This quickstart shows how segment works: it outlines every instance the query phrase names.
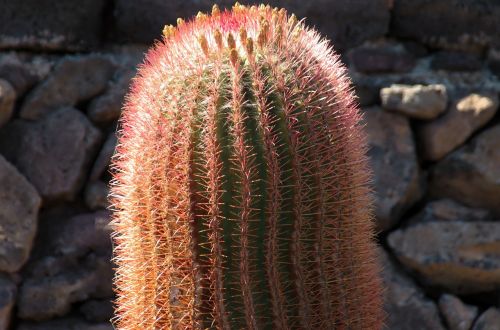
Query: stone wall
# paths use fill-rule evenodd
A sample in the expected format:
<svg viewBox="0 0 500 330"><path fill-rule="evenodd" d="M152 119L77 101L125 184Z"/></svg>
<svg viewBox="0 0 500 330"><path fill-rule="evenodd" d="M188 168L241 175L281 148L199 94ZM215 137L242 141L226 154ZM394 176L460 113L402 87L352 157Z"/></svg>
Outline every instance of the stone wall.
<svg viewBox="0 0 500 330"><path fill-rule="evenodd" d="M365 118L370 141L381 258L384 265L387 329L500 329L500 117L498 113L500 84L500 3L495 0L273 0L272 5L284 5L332 39L350 70ZM110 178L108 167L116 141L115 133L121 105L130 80L147 47L159 36L163 25L210 8L212 0L64 0L0 0L0 329L40 330L45 329L112 329L112 269L106 197ZM228 5L231 1L220 0L219 5Z"/></svg>

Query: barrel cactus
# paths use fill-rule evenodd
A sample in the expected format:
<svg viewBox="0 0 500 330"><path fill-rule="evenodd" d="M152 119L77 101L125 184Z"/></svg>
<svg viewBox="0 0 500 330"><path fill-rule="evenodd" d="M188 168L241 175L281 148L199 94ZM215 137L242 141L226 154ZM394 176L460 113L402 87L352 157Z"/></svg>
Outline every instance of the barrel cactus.
<svg viewBox="0 0 500 330"><path fill-rule="evenodd" d="M191 329L195 328L246 329L375 329L381 328L381 287L375 253L365 138L360 123L361 118L345 69L327 41L284 10L263 6L237 6L223 12L214 6L211 15L199 14L191 21L178 20L177 27L165 26L163 39L151 49L132 84L121 120L112 187L114 259L117 265L115 288L117 295L115 324L118 329Z"/></svg>

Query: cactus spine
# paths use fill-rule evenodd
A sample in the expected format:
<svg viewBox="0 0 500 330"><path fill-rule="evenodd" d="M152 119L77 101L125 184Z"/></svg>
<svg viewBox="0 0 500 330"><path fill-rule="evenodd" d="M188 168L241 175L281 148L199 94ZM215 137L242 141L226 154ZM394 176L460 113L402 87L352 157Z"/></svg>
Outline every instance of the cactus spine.
<svg viewBox="0 0 500 330"><path fill-rule="evenodd" d="M120 136L114 163L115 175L113 186L115 261L118 267L114 285L117 293L115 324L120 329L182 329L205 328L232 329L379 329L382 323L379 279L374 247L364 138L359 124L360 118L345 70L327 42L284 11L262 6L246 7L236 4L231 11L221 11L215 6L210 16L199 14L194 20L165 27L163 40L152 48L133 83L122 115Z"/></svg>

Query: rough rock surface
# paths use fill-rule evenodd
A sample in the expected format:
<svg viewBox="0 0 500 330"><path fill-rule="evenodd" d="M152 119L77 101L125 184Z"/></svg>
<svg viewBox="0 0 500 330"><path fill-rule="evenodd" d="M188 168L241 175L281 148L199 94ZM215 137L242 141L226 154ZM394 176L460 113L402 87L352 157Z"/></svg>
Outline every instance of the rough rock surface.
<svg viewBox="0 0 500 330"><path fill-rule="evenodd" d="M17 289L15 283L11 280L7 276L0 273L0 330L8 330L10 322L12 310L14 306L15 302Z"/></svg>
<svg viewBox="0 0 500 330"><path fill-rule="evenodd" d="M81 301L87 299L93 291L93 286L100 280L97 276L96 272L82 270L78 272L67 272L56 276L45 278L30 278L24 281L20 289L19 300L19 307L18 316L22 318L36 320L44 320L63 315L69 311L73 302Z"/></svg>
<svg viewBox="0 0 500 330"><path fill-rule="evenodd" d="M490 49L487 56L487 65L488 67L492 72L494 74L498 77L500 77L500 47L495 49L494 48Z"/></svg>
<svg viewBox="0 0 500 330"><path fill-rule="evenodd" d="M112 77L114 70L114 65L109 59L101 55L89 55L85 56L80 56L68 57L61 60L54 69L49 78L35 88L27 97L20 111L20 117L27 119L38 119L50 112L58 108L65 106L75 106L80 102L85 101L103 92L107 86L108 80Z"/></svg>
<svg viewBox="0 0 500 330"><path fill-rule="evenodd" d="M431 67L436 70L461 71L473 71L481 69L482 63L479 57L473 54L462 52L438 52L432 59L431 63Z"/></svg>
<svg viewBox="0 0 500 330"><path fill-rule="evenodd" d="M385 73L408 72L415 66L415 60L412 55L404 51L400 51L396 49L392 49L387 47L376 48L372 47L360 47L353 50L348 54L350 62L355 68L357 71L365 73Z"/></svg>
<svg viewBox="0 0 500 330"><path fill-rule="evenodd" d="M428 160L435 161L440 159L467 140L474 132L485 125L496 114L499 104L499 100L497 94L481 94L473 93L454 101L445 114L439 118L431 122L423 124L418 131L418 137L424 159Z"/></svg>
<svg viewBox="0 0 500 330"><path fill-rule="evenodd" d="M88 0L84 1L74 0L57 1L45 0L27 0L19 1L1 0L0 5L0 48L13 48L55 50L83 50L95 45L99 42L102 25L101 20L106 2L105 0Z"/></svg>
<svg viewBox="0 0 500 330"><path fill-rule="evenodd" d="M101 181L92 181L87 184L85 189L84 196L85 202L88 207L93 210L100 209L105 209L108 205L108 196L109 190L108 185Z"/></svg>
<svg viewBox="0 0 500 330"><path fill-rule="evenodd" d="M500 150L500 125L495 125L481 133L468 143L447 156L432 169L430 174L430 191L433 196L442 197L450 197L467 205L488 208L500 214L500 205L499 201L500 191Z"/></svg>
<svg viewBox="0 0 500 330"><path fill-rule="evenodd" d="M38 247L40 254L31 261L26 270L26 278L20 287L18 307L18 316L23 319L44 320L63 315L68 312L72 304L90 298L108 298L112 296L111 285L112 270L109 261L111 254L110 230L108 226L109 216L108 212L95 212L97 213L82 214L67 218L51 218L47 220L58 225L57 229L49 227L42 231L36 244L43 244Z"/></svg>
<svg viewBox="0 0 500 330"><path fill-rule="evenodd" d="M431 201L418 213L409 220L410 224L438 221L474 221L493 220L494 217L489 210L477 208L469 208L451 199L441 199L439 200Z"/></svg>
<svg viewBox="0 0 500 330"><path fill-rule="evenodd" d="M455 293L474 293L488 291L500 288L500 255L496 252L500 243L500 222L486 222L482 221L474 222L456 221L444 222L440 221L416 224L404 229L399 229L391 233L388 237L388 243L400 261L408 267L419 273L426 283L443 287Z"/></svg>
<svg viewBox="0 0 500 330"><path fill-rule="evenodd" d="M104 175L110 164L112 156L113 156L117 142L117 138L115 133L109 134L100 151L92 168L89 179L92 181L98 180L100 178Z"/></svg>
<svg viewBox="0 0 500 330"><path fill-rule="evenodd" d="M26 322L22 322L15 330L112 330L114 329L111 323L107 322L97 323L90 323L78 318L73 318L70 317L66 318L62 318L40 323Z"/></svg>
<svg viewBox="0 0 500 330"><path fill-rule="evenodd" d="M383 277L385 290L384 303L384 308L387 317L385 322L386 326L384 329L391 330L445 330L440 321L438 310L435 304L430 299L426 298L419 288L391 262L386 252L379 248L379 253L383 270Z"/></svg>
<svg viewBox="0 0 500 330"><path fill-rule="evenodd" d="M38 212L41 202L41 200L36 190L4 157L0 156L0 271L13 272L18 271L26 261L29 255L34 237L36 233Z"/></svg>
<svg viewBox="0 0 500 330"><path fill-rule="evenodd" d="M409 117L427 120L432 119L438 116L446 110L447 102L447 94L445 85L431 85L427 86L419 85L394 85L384 88L380 92L380 96L383 108L386 110L399 112Z"/></svg>
<svg viewBox="0 0 500 330"><path fill-rule="evenodd" d="M121 75L108 89L106 93L94 99L89 105L87 112L87 114L91 121L97 124L106 124L118 119L121 113L125 95L128 91L130 81L135 74L135 71L129 70Z"/></svg>
<svg viewBox="0 0 500 330"><path fill-rule="evenodd" d="M455 296L448 294L443 294L439 299L439 307L449 329L452 330L468 330L471 328L472 324L478 313L478 307L464 304L460 299Z"/></svg>
<svg viewBox="0 0 500 330"><path fill-rule="evenodd" d="M0 132L0 149L19 169L37 189L44 199L48 201L59 200L70 200L74 198L84 184L84 180L90 165L91 160L97 152L101 139L101 134L80 111L70 108L62 108L46 116L43 120L34 123L21 121L15 121ZM7 141L18 140L17 145L13 145Z"/></svg>
<svg viewBox="0 0 500 330"><path fill-rule="evenodd" d="M370 148L369 153L374 174L374 180L377 226L378 230L387 230L398 222L402 214L420 198L423 192L415 151L415 147L408 119L403 116L386 112L376 107L365 110L364 114L367 127L368 139Z"/></svg>
<svg viewBox="0 0 500 330"><path fill-rule="evenodd" d="M294 0L285 1L279 0L271 0L266 3L275 6L284 7L301 18L307 17L307 21L313 22L321 32L328 35L333 41L337 49L343 49L357 45L367 39L381 37L387 32L389 21L389 3L385 0L339 0L335 1L315 0L308 1ZM117 0L115 4L114 12L116 32L116 37L120 39L126 39L130 41L150 43L160 37L160 32L165 24L175 24L176 18L181 17L185 18L194 16L199 11L208 12L214 2L223 7L231 7L235 2L231 0L219 0L215 1L203 0L170 1L154 0L130 1L124 0ZM251 1L239 1L243 4L258 4L262 2L253 0Z"/></svg>
<svg viewBox="0 0 500 330"><path fill-rule="evenodd" d="M95 322L100 322L109 321L113 317L114 311L113 305L111 300L99 300L93 299L95 300L90 300L82 304L79 309L80 311L85 317L88 321Z"/></svg>
<svg viewBox="0 0 500 330"><path fill-rule="evenodd" d="M477 321L476 321L472 330L500 330L500 309L492 307L480 315L480 316Z"/></svg>
<svg viewBox="0 0 500 330"><path fill-rule="evenodd" d="M0 128L4 125L9 121L12 116L16 99L16 92L12 85L6 80L0 78Z"/></svg>
<svg viewBox="0 0 500 330"><path fill-rule="evenodd" d="M500 45L500 40L497 32L500 28L500 22L498 18L500 14L500 5L495 1L456 0L429 1L425 0L394 0L392 27L394 34L400 37L414 39L435 46L452 49L468 49L473 47L480 48L489 45Z"/></svg>
<svg viewBox="0 0 500 330"><path fill-rule="evenodd" d="M38 79L34 74L32 74L28 68L20 63L2 63L0 66L0 78L4 79L10 83L16 92L18 97L25 95L23 94L36 83Z"/></svg>

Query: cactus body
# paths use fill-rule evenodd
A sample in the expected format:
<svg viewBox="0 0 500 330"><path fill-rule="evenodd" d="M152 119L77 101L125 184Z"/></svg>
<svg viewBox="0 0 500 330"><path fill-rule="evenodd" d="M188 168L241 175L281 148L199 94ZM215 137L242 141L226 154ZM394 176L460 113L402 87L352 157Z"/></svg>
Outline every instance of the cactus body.
<svg viewBox="0 0 500 330"><path fill-rule="evenodd" d="M114 162L115 176L113 186L115 261L118 265L115 286L117 293L115 324L120 329L190 329L195 328L246 329L375 329L381 328L380 285L374 250L364 137L359 126L360 118L344 68L325 40L284 11L265 7L244 7L237 4L232 11L221 12L215 7L211 16L200 14L190 23L179 20L177 28L165 27L163 40L151 49L132 86L122 115L120 137Z"/></svg>

